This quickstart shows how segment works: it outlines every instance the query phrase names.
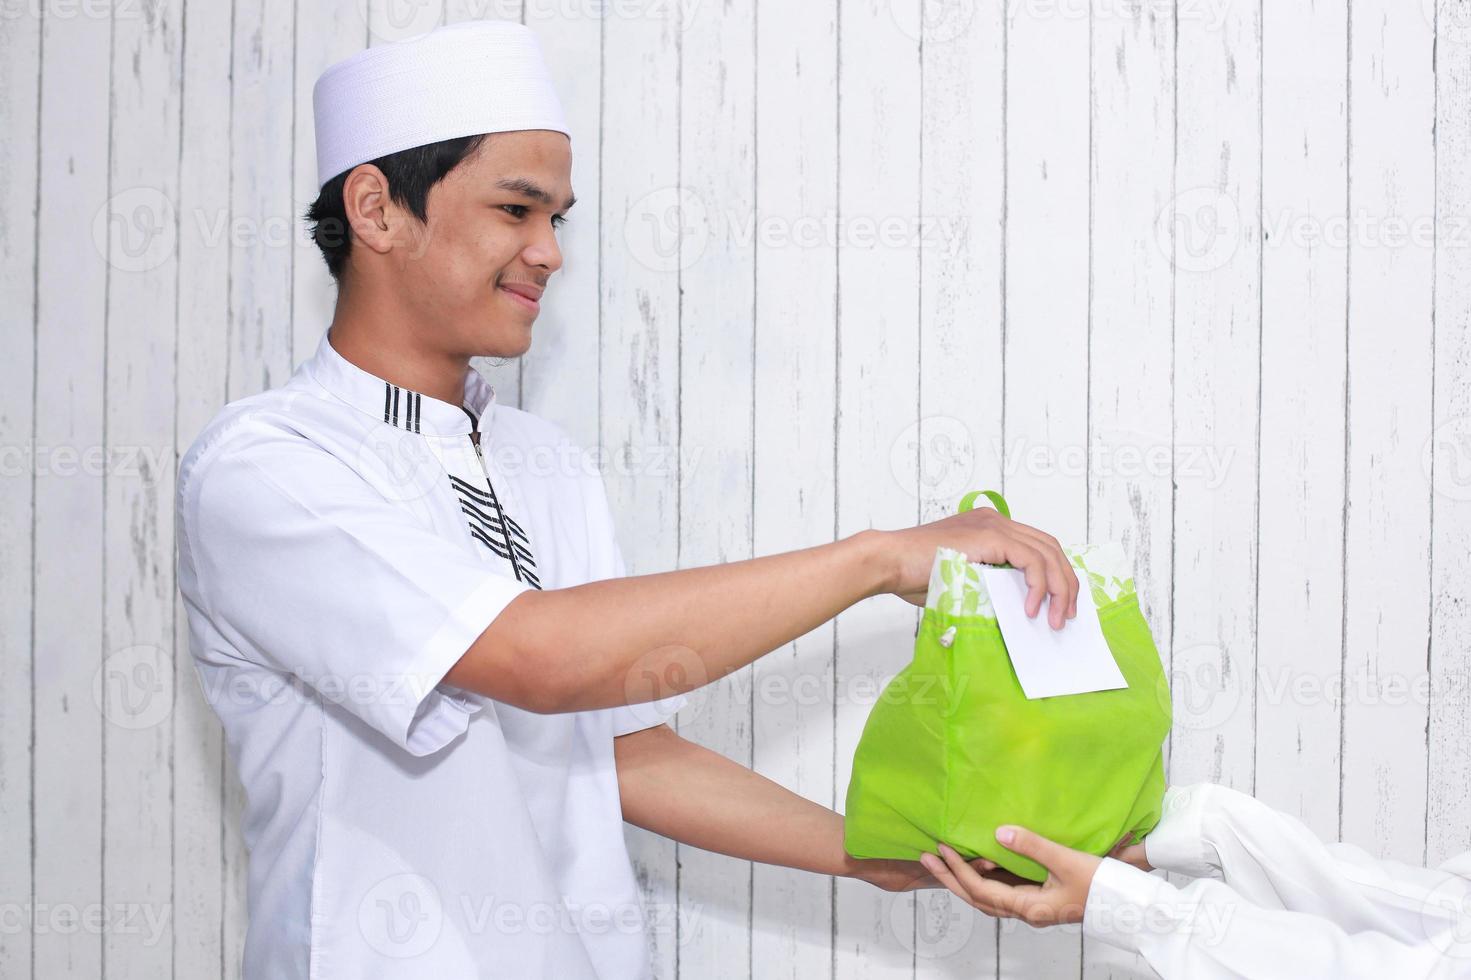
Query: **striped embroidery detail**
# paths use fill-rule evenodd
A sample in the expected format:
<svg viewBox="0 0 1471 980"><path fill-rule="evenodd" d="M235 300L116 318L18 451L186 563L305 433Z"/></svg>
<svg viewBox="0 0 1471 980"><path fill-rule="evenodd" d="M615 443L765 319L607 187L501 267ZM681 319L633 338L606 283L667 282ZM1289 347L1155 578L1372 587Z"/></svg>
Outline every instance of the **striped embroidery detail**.
<svg viewBox="0 0 1471 980"><path fill-rule="evenodd" d="M492 487L489 493L451 474L450 480L467 520L471 536L500 558L510 563L514 576L537 589L542 589L528 536L522 527L502 509Z"/></svg>
<svg viewBox="0 0 1471 980"><path fill-rule="evenodd" d="M422 396L418 393L402 389L391 383L385 382L384 422L414 432L420 432L420 422L422 407ZM401 403L403 423L400 427L400 409Z"/></svg>

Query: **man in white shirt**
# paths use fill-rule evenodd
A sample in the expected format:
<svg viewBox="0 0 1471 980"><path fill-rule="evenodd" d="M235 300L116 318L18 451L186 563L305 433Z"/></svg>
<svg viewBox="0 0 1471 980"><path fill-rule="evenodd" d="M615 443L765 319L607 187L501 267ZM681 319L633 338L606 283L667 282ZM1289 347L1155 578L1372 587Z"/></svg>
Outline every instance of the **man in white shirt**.
<svg viewBox="0 0 1471 980"><path fill-rule="evenodd" d="M1042 885L1021 884L986 860L969 866L947 845L920 860L955 894L989 915L1020 918L1036 926L1081 921L1084 935L1139 954L1162 978L1280 980L1325 976L1341 980L1446 980L1471 977L1471 851L1431 869L1374 858L1355 846L1323 843L1301 822L1246 795L1218 785L1200 784L1166 791L1163 819L1141 844L1122 845L1105 859L1070 849L1021 828L999 827L998 841L1048 868L1049 876ZM1182 887L1147 873L1155 867L1197 879Z"/></svg>
<svg viewBox="0 0 1471 980"><path fill-rule="evenodd" d="M246 978L496 977L623 978L647 974L640 895L623 842L621 821L738 858L858 877L892 890L926 883L918 863L850 860L843 852L841 817L677 736L665 723L686 693L792 641L860 599L886 592L922 603L934 554L941 545L1025 570L1033 616L1046 598L1053 627L1074 613L1078 582L1054 538L985 510L902 531L870 531L806 550L707 568L625 578L600 477L556 425L503 404L470 364L472 356L516 357L527 350L542 294L562 261L554 231L573 204L569 137L532 33L516 24L476 21L365 51L326 70L314 91L320 194L308 215L340 292L331 327L286 385L227 404L181 460L177 489L178 570L201 687L220 717L247 799L242 832L249 854Z"/></svg>

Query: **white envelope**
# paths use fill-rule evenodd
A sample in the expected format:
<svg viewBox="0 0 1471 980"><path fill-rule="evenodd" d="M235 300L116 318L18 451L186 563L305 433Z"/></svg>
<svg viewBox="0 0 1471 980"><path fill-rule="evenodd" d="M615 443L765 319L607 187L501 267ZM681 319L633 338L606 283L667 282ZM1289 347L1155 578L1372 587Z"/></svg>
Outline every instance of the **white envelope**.
<svg viewBox="0 0 1471 980"><path fill-rule="evenodd" d="M982 566L981 571L1016 675L1028 700L1129 687L1105 640L1091 592L1085 581L1078 595L1076 617L1055 631L1048 622L1050 598L1045 599L1035 619L1025 615L1027 588L1022 570Z"/></svg>

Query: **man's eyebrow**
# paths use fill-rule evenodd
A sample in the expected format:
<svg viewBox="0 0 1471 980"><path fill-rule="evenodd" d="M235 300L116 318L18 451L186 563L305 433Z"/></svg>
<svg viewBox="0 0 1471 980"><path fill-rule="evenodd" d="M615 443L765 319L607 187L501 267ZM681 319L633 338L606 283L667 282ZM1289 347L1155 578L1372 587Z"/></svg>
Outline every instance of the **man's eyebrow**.
<svg viewBox="0 0 1471 980"><path fill-rule="evenodd" d="M552 195L531 179L523 177L503 178L496 183L499 188L522 194L544 204L550 204L553 200ZM562 210L570 209L576 202L575 195L571 195L562 206Z"/></svg>

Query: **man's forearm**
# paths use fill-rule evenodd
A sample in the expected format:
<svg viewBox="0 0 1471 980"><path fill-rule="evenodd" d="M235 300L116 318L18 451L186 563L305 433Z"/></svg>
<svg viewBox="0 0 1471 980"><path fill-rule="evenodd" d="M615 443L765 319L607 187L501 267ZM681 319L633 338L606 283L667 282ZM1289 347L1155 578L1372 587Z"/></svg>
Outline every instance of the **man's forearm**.
<svg viewBox="0 0 1471 980"><path fill-rule="evenodd" d="M684 739L665 724L616 738L614 744L623 816L627 822L682 843L743 860L857 879L890 892L937 885L917 861L854 859L843 850L843 817L712 751Z"/></svg>
<svg viewBox="0 0 1471 980"><path fill-rule="evenodd" d="M615 754L624 821L661 835L706 850L744 859L824 874L849 875L855 866L842 849L843 817L712 751L680 737L665 724L615 739Z"/></svg>
<svg viewBox="0 0 1471 980"><path fill-rule="evenodd" d="M444 678L449 684L536 711L586 710L646 701L688 691L717 679L808 632L861 599L884 591L887 575L881 533L869 531L825 545L767 557L673 572L606 580L560 590L529 591L513 600Z"/></svg>

